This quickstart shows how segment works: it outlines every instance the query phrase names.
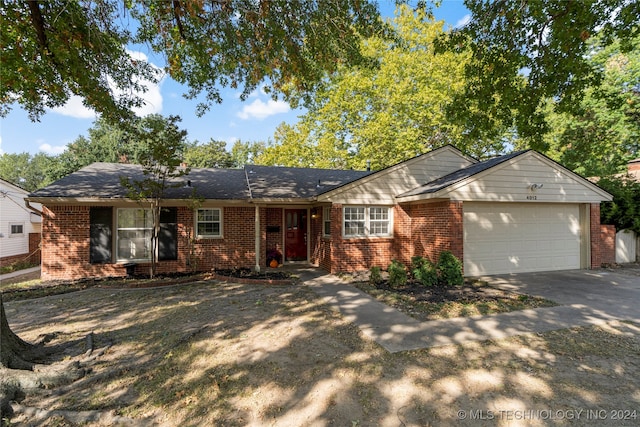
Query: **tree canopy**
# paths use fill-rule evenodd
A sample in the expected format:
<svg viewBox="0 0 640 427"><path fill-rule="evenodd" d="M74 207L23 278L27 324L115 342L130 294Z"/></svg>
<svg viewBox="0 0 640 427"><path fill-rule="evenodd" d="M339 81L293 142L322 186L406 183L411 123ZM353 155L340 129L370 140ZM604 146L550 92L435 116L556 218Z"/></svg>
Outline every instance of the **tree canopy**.
<svg viewBox="0 0 640 427"><path fill-rule="evenodd" d="M466 125L450 121L446 108L464 88L464 69L469 57L468 52L452 52L434 53L434 42L444 35L443 22L435 22L424 10L414 10L405 6L399 8L395 18L389 23L396 31L396 37L392 40L375 36L364 40L362 50L379 67L340 67L313 96L308 111L295 126L282 124L274 136L275 142L259 159L264 163L297 166L363 168L368 160L374 168L386 167L443 145L450 143L471 154L482 157L502 151L505 147L500 137L485 138L482 134L470 139Z"/></svg>
<svg viewBox="0 0 640 427"><path fill-rule="evenodd" d="M597 35L603 48L618 42L621 53L631 52L638 49L635 37L639 34L640 3L626 0L558 0L536 1L506 0L495 1L465 0L465 5L472 13L471 21L463 27L443 37L442 50L460 51L470 49L473 54L465 70L466 81L465 90L458 95L449 111L460 120L468 122L479 132L486 132L491 129L495 118L514 124L520 136L529 140L531 148L546 149L543 137L548 130L544 106L550 98L556 101L554 108L559 112L571 112L578 108L586 88L599 86L605 71L590 60L593 46L588 40Z"/></svg>
<svg viewBox="0 0 640 427"><path fill-rule="evenodd" d="M640 42L640 36L636 40L637 49L629 52L622 52L617 42L603 48L598 46L598 40L594 39L594 47L589 62L593 66L603 70L603 80L599 86L586 88L584 98L576 106L575 111L562 113L555 111L555 102L551 100L545 112L550 131L543 139L549 148L547 154L564 165L583 175L601 177L623 172L626 168L628 161L638 157L640 150Z"/></svg>
<svg viewBox="0 0 640 427"><path fill-rule="evenodd" d="M33 1L18 0L3 3L0 13L0 45L3 53L0 71L0 114L6 115L15 102L24 107L34 121L49 108L63 105L72 95L81 96L86 106L113 120L128 116L132 107L142 102L136 92L144 91L144 81L157 81L161 76L153 66L129 54L127 46L133 43L144 44L165 57L164 71L177 81L189 85L189 98L205 93L207 99L198 109L202 114L210 104L221 101L220 87L241 88L244 98L266 80L270 89L295 101L311 90L324 76L342 64L362 64L367 61L359 52L359 37L383 31L376 3L365 0L291 1L287 0L256 1L252 0L201 1L165 0L150 0L142 2L107 0L83 0L70 2L65 0Z"/></svg>

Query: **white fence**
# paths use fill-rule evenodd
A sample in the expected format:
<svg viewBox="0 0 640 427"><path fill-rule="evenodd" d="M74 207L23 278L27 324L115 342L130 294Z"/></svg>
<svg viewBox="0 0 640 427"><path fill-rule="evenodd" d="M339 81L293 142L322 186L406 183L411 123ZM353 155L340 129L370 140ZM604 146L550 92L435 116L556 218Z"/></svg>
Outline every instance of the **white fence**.
<svg viewBox="0 0 640 427"><path fill-rule="evenodd" d="M640 239L633 230L621 230L616 233L616 263L625 263L636 262L638 258L638 246Z"/></svg>

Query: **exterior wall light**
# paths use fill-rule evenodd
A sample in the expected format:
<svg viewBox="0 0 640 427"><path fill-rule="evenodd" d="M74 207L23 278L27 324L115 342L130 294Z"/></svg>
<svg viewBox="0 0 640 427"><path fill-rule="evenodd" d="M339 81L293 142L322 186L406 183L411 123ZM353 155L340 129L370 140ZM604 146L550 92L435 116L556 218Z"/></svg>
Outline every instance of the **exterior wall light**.
<svg viewBox="0 0 640 427"><path fill-rule="evenodd" d="M543 187L543 184L535 183L529 186L529 188L533 191L540 189Z"/></svg>

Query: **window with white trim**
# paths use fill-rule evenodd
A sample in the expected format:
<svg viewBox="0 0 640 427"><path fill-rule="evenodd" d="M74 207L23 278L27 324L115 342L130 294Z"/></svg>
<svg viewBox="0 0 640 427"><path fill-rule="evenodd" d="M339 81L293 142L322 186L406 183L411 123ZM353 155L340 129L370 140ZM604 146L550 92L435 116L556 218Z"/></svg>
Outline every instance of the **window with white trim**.
<svg viewBox="0 0 640 427"><path fill-rule="evenodd" d="M9 228L9 236L11 237L15 237L22 236L24 233L24 224L22 223L10 223Z"/></svg>
<svg viewBox="0 0 640 427"><path fill-rule="evenodd" d="M392 212L390 207L380 206L347 206L343 208L343 233L345 237L382 237L391 236L392 232Z"/></svg>
<svg viewBox="0 0 640 427"><path fill-rule="evenodd" d="M331 207L329 206L323 208L323 235L326 236L330 236L331 234Z"/></svg>
<svg viewBox="0 0 640 427"><path fill-rule="evenodd" d="M196 219L196 233L197 237L203 238L222 237L222 210L218 208L211 209L210 207L205 209L198 209Z"/></svg>
<svg viewBox="0 0 640 427"><path fill-rule="evenodd" d="M151 240L153 225L152 213L150 209L135 208L122 208L117 210L117 229L116 233L117 245L117 261L147 260L151 260Z"/></svg>

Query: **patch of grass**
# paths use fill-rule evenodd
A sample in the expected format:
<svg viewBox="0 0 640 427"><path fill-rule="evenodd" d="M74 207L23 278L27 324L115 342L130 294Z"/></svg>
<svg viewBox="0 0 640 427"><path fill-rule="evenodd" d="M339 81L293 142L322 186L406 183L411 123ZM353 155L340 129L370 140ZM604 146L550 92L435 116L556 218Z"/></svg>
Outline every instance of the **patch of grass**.
<svg viewBox="0 0 640 427"><path fill-rule="evenodd" d="M5 274L33 267L37 267L38 265L31 262L24 261L20 261L9 265L0 267L0 274Z"/></svg>

